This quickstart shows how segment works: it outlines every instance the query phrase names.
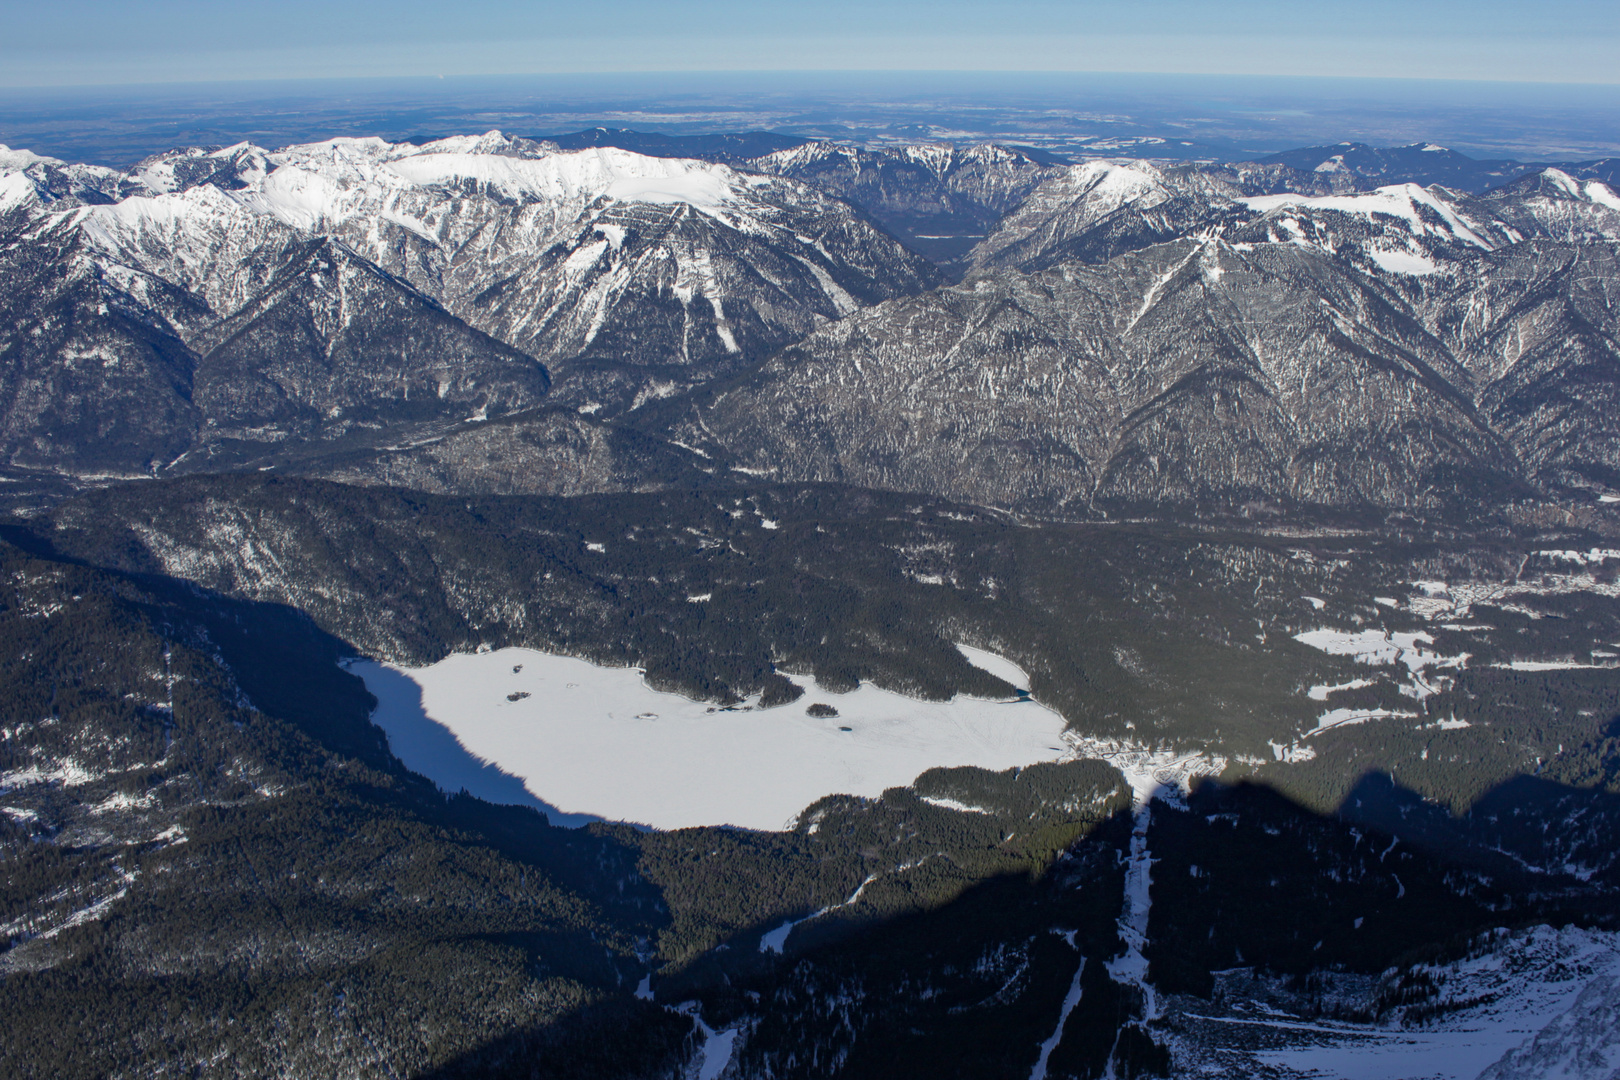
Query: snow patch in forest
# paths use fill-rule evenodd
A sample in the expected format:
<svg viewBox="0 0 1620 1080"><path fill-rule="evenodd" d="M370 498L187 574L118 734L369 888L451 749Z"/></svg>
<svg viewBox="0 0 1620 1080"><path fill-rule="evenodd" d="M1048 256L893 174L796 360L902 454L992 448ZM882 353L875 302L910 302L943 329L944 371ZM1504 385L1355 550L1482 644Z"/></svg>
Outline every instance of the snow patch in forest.
<svg viewBox="0 0 1620 1080"><path fill-rule="evenodd" d="M1463 668L1472 654L1464 653L1449 657L1423 648L1423 644L1433 644L1435 639L1425 632L1392 632L1384 630L1369 630L1350 632L1327 629L1317 629L1294 635L1295 640L1330 655L1353 657L1356 662L1373 666L1404 665L1410 673L1411 684L1401 688L1404 692L1420 701L1440 690L1444 680L1433 682L1424 674L1427 668Z"/></svg>
<svg viewBox="0 0 1620 1080"><path fill-rule="evenodd" d="M17 789L39 785L59 784L63 787L74 787L96 782L103 778L103 774L86 769L71 757L56 762L54 767L34 765L0 775L0 796Z"/></svg>
<svg viewBox="0 0 1620 1080"><path fill-rule="evenodd" d="M1027 691L1030 684L1029 676L1023 668L1009 660L994 653L967 645L956 641L954 645L971 664L1009 683L1016 689Z"/></svg>
<svg viewBox="0 0 1620 1080"><path fill-rule="evenodd" d="M920 801L945 809L965 813L971 813L987 815L992 812L984 808L961 802L957 800L943 797L925 796L918 796Z"/></svg>
<svg viewBox="0 0 1620 1080"><path fill-rule="evenodd" d="M1412 252L1381 250L1373 250L1368 252L1369 257L1384 271L1412 276L1425 276L1436 272L1437 266L1433 259Z"/></svg>
<svg viewBox="0 0 1620 1080"><path fill-rule="evenodd" d="M866 887L878 879L881 875L875 873L870 875L859 884L849 897L842 902L824 907L805 917L787 920L775 929L762 935L759 947L760 952L773 952L779 955L783 954L788 936L797 925L814 920L832 912L855 905L859 902ZM913 864L897 867L893 872L902 872Z"/></svg>
<svg viewBox="0 0 1620 1080"><path fill-rule="evenodd" d="M1326 684L1314 685L1307 691L1307 697L1312 701L1326 702L1331 694L1338 692L1369 687L1376 684L1373 680L1359 678L1344 683L1328 685Z"/></svg>
<svg viewBox="0 0 1620 1080"><path fill-rule="evenodd" d="M1320 733L1340 727L1366 722L1372 720L1398 717L1415 718L1418 714L1407 711L1400 711L1380 708L1370 709L1358 709L1343 708L1326 711L1318 719L1317 726L1305 734L1304 739Z"/></svg>
<svg viewBox="0 0 1620 1080"><path fill-rule="evenodd" d="M347 665L380 700L372 719L388 733L391 747L405 764L451 792L463 789L491 801L543 808L560 825L600 819L629 821L664 829L727 824L762 830L783 829L804 807L831 793L877 798L888 787L907 785L929 768L972 765L996 771L1066 757L1071 751L1060 715L1033 701L994 701L959 696L946 703L914 699L865 683L850 693L833 694L805 678L793 680L810 692L794 704L762 710L752 705L724 708L651 688L637 669L601 667L575 658L515 648L452 656L430 667L411 669L364 660ZM836 717L810 717L804 707L811 699L836 705Z"/></svg>

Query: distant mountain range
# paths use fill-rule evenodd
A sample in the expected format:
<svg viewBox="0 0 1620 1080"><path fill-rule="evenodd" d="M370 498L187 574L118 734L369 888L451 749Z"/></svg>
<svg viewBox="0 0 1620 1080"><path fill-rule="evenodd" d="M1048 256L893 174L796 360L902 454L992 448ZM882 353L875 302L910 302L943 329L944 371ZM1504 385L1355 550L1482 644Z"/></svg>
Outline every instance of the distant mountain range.
<svg viewBox="0 0 1620 1080"><path fill-rule="evenodd" d="M753 134L684 139L599 129L553 143L489 134L410 144L344 139L271 151L249 145L171 151L123 172L5 151L0 186L0 268L17 287L5 296L0 432L11 468L54 474L131 476L268 465L348 478L533 491L638 487L611 448L639 441L648 484L724 466L784 480L839 480L1063 515L1154 505L1470 506L1555 492L1620 490L1614 251L1620 208L1603 163L1539 169L1475 193L1521 169L1433 148L1316 147L1237 164L1189 165L1122 160L1065 165L1021 149L929 145L866 149ZM477 480L467 459L497 446L533 465ZM612 144L701 156L651 156ZM561 442L557 408L573 411Z"/></svg>

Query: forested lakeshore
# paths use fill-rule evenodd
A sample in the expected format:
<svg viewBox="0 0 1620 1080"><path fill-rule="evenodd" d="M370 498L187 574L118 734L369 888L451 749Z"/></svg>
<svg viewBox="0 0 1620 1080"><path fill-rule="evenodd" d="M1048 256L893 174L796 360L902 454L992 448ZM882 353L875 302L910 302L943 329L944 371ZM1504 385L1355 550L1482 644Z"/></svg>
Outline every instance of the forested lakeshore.
<svg viewBox="0 0 1620 1080"><path fill-rule="evenodd" d="M442 794L398 765L367 718L369 695L334 663L350 649L297 612L31 554L7 543L4 572L6 790L4 994L6 1072L42 1076L143 1075L188 1067L245 1075L342 1069L388 1074L598 1076L667 1073L691 1056L691 1019L630 994L641 975L656 968L702 992L704 953L843 898L886 859L945 849L953 857L892 887L879 885L842 937L903 914L927 913L995 880L1040 880L1069 847L1122 806L1116 774L1096 762L1071 765L1090 782L1060 785L1065 812L1025 797L1015 812L1038 826L1023 843L1004 844L1003 821L939 809L898 790L889 800L828 800L813 832L762 834L704 828L663 835L613 826L558 830L533 811ZM1117 882L1084 893L1104 934L1118 905ZM991 921L951 948L965 954L1006 933Z"/></svg>
<svg viewBox="0 0 1620 1080"><path fill-rule="evenodd" d="M1600 531L1453 527L1341 517L1282 530L1237 519L1064 524L835 485L752 485L729 490L584 497L449 497L264 477L215 477L117 486L5 524L0 532L0 773L5 774L0 1005L6 1073L44 1076L309 1074L598 1077L677 1075L700 1054L703 1025L745 1032L735 1066L749 1076L1027 1076L1073 981L1086 987L1048 1061L1053 1075L1139 1074L1166 1069L1165 1031L1148 1022L1139 989L1112 976L1132 826L1131 792L1118 770L1093 758L1014 771L936 770L875 800L828 795L786 832L553 827L537 812L440 792L391 757L363 685L337 662L360 654L422 664L452 652L517 644L645 668L650 681L731 707L802 708L780 671L810 674L831 689L867 680L926 699L1013 689L965 660L952 641L993 649L1029 670L1033 696L1061 711L1077 735L1223 757L1225 770L1181 807L1156 803L1150 973L1164 994L1211 995L1212 973L1241 965L1303 981L1321 966L1374 978L1496 929L1546 922L1614 928L1620 798L1620 672L1604 666L1525 669L1525 659L1567 663L1620 638L1619 560L1553 557L1613 546ZM1319 626L1426 634L1435 656L1470 655L1415 701L1396 674L1296 640ZM1446 627L1421 607L1427 580L1477 585L1475 608ZM1414 715L1308 732L1326 706L1306 690L1333 683L1331 705Z"/></svg>

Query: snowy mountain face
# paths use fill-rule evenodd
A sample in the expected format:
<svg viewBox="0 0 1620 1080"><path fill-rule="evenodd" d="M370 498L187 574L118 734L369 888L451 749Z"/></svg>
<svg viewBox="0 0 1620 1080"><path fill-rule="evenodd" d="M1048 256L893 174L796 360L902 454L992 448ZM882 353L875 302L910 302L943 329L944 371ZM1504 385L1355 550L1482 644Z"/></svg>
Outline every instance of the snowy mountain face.
<svg viewBox="0 0 1620 1080"><path fill-rule="evenodd" d="M931 268L868 225L845 205L793 181L739 173L725 166L600 149L572 152L493 133L416 145L345 139L269 152L250 146L173 152L148 160L123 176L7 151L3 181L8 261L52 276L56 290L11 297L10 350L32 356L64 302L81 334L105 335L105 341L48 347L113 353L158 349L166 359L124 360L171 384L179 411L197 418L163 425L194 433L124 446L120 467L143 472L171 461L177 448L242 440L271 444L315 434L324 415L326 438L387 423L495 415L532 405L546 389L545 367L568 373L561 400L607 415L724 374L859 307L933 284ZM14 461L39 463L59 453L30 432L52 418L18 401L10 423L16 438L39 443ZM254 378L266 367L280 369L272 390L219 382ZM85 321L115 310L133 321L91 331ZM354 320L403 327L408 346ZM78 411L94 429L92 392ZM131 335L165 344L138 347L123 341ZM315 262L308 253L317 239L328 246ZM348 389L315 390L337 378Z"/></svg>
<svg viewBox="0 0 1620 1080"><path fill-rule="evenodd" d="M1438 503L1510 481L1608 484L1617 451L1607 398L1616 327L1606 298L1620 199L1606 183L1550 168L1479 195L1409 184L1346 192L1290 161L1174 168L1129 161L1056 166L1004 147L923 145L878 151L807 142L732 166L597 146L576 151L493 132L408 145L349 138L268 151L248 145L160 154L124 174L5 152L6 264L35 285L8 298L11 461L25 467L89 459L123 474L272 458L306 439L378 447L439 438L426 428L533 408L544 394L598 422L658 405L681 443L709 446L780 478L836 478L1067 512L1102 502L1271 498L1331 505ZM928 250L970 281L932 294L942 274L868 222L862 210ZM714 416L698 420L679 403L715 379L742 380ZM27 375L73 354L75 374ZM825 368L831 397L805 411ZM1371 456L1351 466L1335 452L1352 446ZM1356 387L1353 408L1322 395ZM892 424L922 406L935 420ZM868 419L840 418L843 400Z"/></svg>
<svg viewBox="0 0 1620 1080"><path fill-rule="evenodd" d="M1171 172L1140 163L1078 165L1049 177L974 250L976 269L962 285L866 310L784 352L681 428L685 441L710 439L750 467L784 479L835 479L1061 513L1099 504L1240 503L1252 499L1347 505L1459 504L1524 483L1610 485L1620 431L1613 422L1620 334L1611 297L1620 224L1610 187L1551 170L1477 198L1410 184L1348 195L1240 195L1194 170Z"/></svg>
<svg viewBox="0 0 1620 1080"><path fill-rule="evenodd" d="M46 207L66 208L76 205L112 202L137 188L126 176L114 169L84 164L72 164L23 149L12 149L0 144L0 216L18 209Z"/></svg>
<svg viewBox="0 0 1620 1080"><path fill-rule="evenodd" d="M599 127L578 132L545 136L544 140L564 150L575 150L600 147L613 147L655 157L699 159L734 165L746 165L751 159L804 145L812 140L767 131L727 132L703 135L674 135Z"/></svg>
<svg viewBox="0 0 1620 1080"><path fill-rule="evenodd" d="M799 336L861 304L931 284L928 267L859 221L848 209L796 183L745 176L724 166L679 159L649 158L612 148L553 154L486 135L481 141L447 140L418 147L292 148L264 187L262 198L270 213L300 228L327 232L434 297L459 317L563 371L576 365L615 385L623 368L672 369L680 382L699 381Z"/></svg>
<svg viewBox="0 0 1620 1080"><path fill-rule="evenodd" d="M1620 236L1614 190L1600 181L1579 179L1550 168L1479 196L1410 183L1339 193L1320 190L1311 184L1257 183L1247 167L1160 167L1148 162L1092 162L1051 173L973 252L977 272L1006 266L1036 271L1067 262L1102 263L1120 254L1179 236L1217 234L1235 243L1298 243L1372 260L1371 274L1424 273L1435 258L1460 259L1532 238L1567 242L1612 241Z"/></svg>
<svg viewBox="0 0 1620 1080"><path fill-rule="evenodd" d="M1212 183L1196 170L1165 171L1147 162L1090 162L1051 174L972 252L975 271L1004 267L1036 271L1069 262L1102 263L1120 254L1208 228L1229 212L1233 205L1218 182Z"/></svg>

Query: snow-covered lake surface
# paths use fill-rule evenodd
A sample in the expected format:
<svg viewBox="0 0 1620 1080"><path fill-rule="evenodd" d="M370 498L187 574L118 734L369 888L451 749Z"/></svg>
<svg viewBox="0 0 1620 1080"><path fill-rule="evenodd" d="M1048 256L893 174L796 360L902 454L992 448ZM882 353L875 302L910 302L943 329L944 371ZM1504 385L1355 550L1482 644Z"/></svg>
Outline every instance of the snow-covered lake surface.
<svg viewBox="0 0 1620 1080"><path fill-rule="evenodd" d="M1057 759L1069 752L1061 716L1033 701L993 701L960 696L949 702L921 701L864 684L848 694L827 693L809 679L795 679L807 692L793 704L767 709L725 709L650 688L636 669L600 667L580 659L516 648L452 656L427 668L408 669L367 660L347 665L380 701L372 719L387 732L395 755L447 791L466 790L490 801L536 806L564 826L597 819L627 821L664 829L725 824L764 830L784 829L809 804L830 793L874 797L890 787L906 785L930 767L972 765L997 770ZM963 649L968 659L1024 689L1029 683L1019 668L992 653ZM819 702L837 709L836 717L810 717L805 709Z"/></svg>

